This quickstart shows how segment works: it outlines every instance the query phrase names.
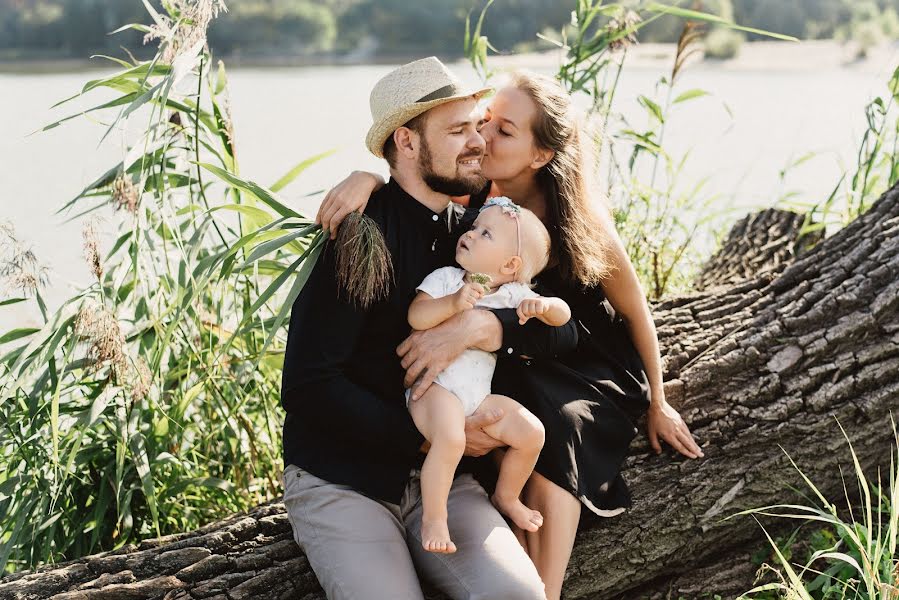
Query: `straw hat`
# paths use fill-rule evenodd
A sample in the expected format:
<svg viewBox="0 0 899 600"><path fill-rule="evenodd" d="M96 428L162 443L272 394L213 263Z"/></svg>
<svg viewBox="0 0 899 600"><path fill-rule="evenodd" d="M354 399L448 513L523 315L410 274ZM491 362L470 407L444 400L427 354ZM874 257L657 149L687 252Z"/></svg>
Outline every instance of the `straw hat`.
<svg viewBox="0 0 899 600"><path fill-rule="evenodd" d="M375 156L383 158L383 147L385 142L394 131L415 117L434 107L456 100L472 97L478 98L493 89L488 87L475 91L465 89L462 84L447 68L440 60L433 56L409 63L390 72L376 83L370 95L370 105L373 123L366 137L366 146Z"/></svg>

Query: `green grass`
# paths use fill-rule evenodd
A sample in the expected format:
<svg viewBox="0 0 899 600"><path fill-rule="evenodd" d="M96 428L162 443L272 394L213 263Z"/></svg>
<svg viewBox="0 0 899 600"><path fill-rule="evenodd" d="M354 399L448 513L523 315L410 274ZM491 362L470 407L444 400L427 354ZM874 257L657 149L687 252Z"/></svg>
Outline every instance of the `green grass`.
<svg viewBox="0 0 899 600"><path fill-rule="evenodd" d="M875 481L865 474L846 432L840 428L849 445L858 502L851 502L849 489L844 485L845 508L841 513L790 458L809 490L808 504L779 504L752 509L732 515L761 515L798 520L817 526L808 543L813 553L802 563L793 562L789 549L791 543L779 544L761 527L774 552L779 568L767 567L777 576L777 581L755 587L741 596L747 600L763 600L784 598L810 600L892 600L899 597L899 555L896 550L899 536L899 435L891 417L895 446L890 453L890 467L887 479L883 480L879 470Z"/></svg>
<svg viewBox="0 0 899 600"><path fill-rule="evenodd" d="M101 89L117 92L117 98L94 109L107 122L106 135L128 124L145 131L126 156L60 209L81 219L104 206L114 206L120 217L116 243L105 249L89 234L85 244L93 249L95 281L53 313L46 312L39 285L23 288L21 297L40 306L46 323L37 331L5 333L0 362L0 513L10 516L0 521L0 570L17 570L110 549L144 538L188 530L277 496L281 466L279 390L286 316L320 248L320 228L286 206L276 193L323 155L302 161L269 188L241 178L233 146L224 65L213 66L201 45L179 48L173 67L160 60L166 48L175 48L193 32L190 20L172 9L172 21L153 60L145 62L115 61L121 71L85 84L82 94ZM21 263L6 278L24 278L32 265ZM139 107L150 107L149 121L133 125ZM192 76L197 84L191 91L177 92ZM161 15L150 12L156 23L164 23Z"/></svg>

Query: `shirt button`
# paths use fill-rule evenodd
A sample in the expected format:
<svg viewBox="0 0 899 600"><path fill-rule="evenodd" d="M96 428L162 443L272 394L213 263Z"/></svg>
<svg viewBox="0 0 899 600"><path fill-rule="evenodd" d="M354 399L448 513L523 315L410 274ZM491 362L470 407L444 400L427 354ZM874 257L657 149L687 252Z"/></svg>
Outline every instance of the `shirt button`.
<svg viewBox="0 0 899 600"><path fill-rule="evenodd" d="M511 354L513 353L513 349L511 347L507 348L507 354Z"/></svg>
<svg viewBox="0 0 899 600"><path fill-rule="evenodd" d="M432 220L436 222L439 218L438 215L435 214L432 216Z"/></svg>

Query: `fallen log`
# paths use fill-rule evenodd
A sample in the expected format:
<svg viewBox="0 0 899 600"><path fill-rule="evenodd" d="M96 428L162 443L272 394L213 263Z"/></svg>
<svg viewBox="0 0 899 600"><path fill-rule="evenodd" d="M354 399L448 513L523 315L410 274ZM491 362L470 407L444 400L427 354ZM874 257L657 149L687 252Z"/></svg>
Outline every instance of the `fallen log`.
<svg viewBox="0 0 899 600"><path fill-rule="evenodd" d="M821 230L811 233L801 233L805 217L794 212L771 208L755 213L749 214L735 223L719 249L704 265L694 284L695 290L704 290L716 287L732 286L742 282L778 272L794 260L796 256L819 241L821 237Z"/></svg>
<svg viewBox="0 0 899 600"><path fill-rule="evenodd" d="M790 500L787 484L802 485L781 446L827 496L837 499L843 496L838 465L849 462L848 448L836 420L845 428L863 467L888 466L891 445L890 410L899 407L899 185L888 192L855 222L796 258L775 252L753 264L765 266L759 275L729 275L729 286L718 282L698 294L659 302L653 310L662 349L667 398L679 409L706 453L704 460L686 460L669 450L656 457L642 435L634 444L624 472L635 499L634 508L614 518L582 522L565 583L565 598L698 598L717 593L729 598L751 586L753 570L744 563L748 550L762 543L758 525L749 517L722 519L741 510ZM313 600L324 597L310 568L295 544L281 504L271 503L192 532L144 542L111 552L0 579L0 599L56 598L60 600L163 598L167 600L268 598Z"/></svg>

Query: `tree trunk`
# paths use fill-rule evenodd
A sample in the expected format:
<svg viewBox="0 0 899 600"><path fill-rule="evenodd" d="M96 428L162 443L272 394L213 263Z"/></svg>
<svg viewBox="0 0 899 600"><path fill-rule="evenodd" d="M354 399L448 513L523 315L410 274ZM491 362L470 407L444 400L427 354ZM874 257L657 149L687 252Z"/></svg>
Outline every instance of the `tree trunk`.
<svg viewBox="0 0 899 600"><path fill-rule="evenodd" d="M796 255L819 241L821 237L821 231L800 236L805 217L793 212L771 208L760 212L748 215L734 225L722 246L704 266L694 285L695 290L706 290L711 288L732 286L742 282L780 271L794 259Z"/></svg>
<svg viewBox="0 0 899 600"><path fill-rule="evenodd" d="M566 598L670 598L731 597L751 587L754 568L747 555L763 545L759 525L750 517L724 518L740 510L792 500L786 484L803 486L780 445L828 497L842 498L839 465L849 463L849 449L836 421L848 432L863 467L888 466L891 444L890 409L899 406L899 186L883 196L864 216L787 265L790 251L759 253L743 269L716 267L718 275L704 278L714 288L696 295L664 301L653 308L663 355L667 400L679 410L705 451L705 459L686 460L667 448L661 457L652 453L644 435L635 442L623 473L635 497L634 508L612 519L587 519L581 524L565 585ZM284 598L315 599L324 597L307 562L295 545L281 504L271 503L191 533L149 541L111 553L7 577L0 582L0 599L55 597L59 599L200 598ZM744 241L743 252L735 253L725 244L734 260L748 254L754 243L750 218L733 229ZM796 216L781 221L796 231ZM750 268L763 270L759 276L746 278Z"/></svg>

